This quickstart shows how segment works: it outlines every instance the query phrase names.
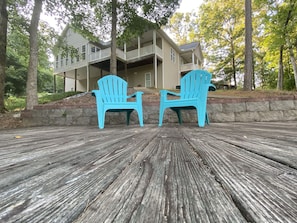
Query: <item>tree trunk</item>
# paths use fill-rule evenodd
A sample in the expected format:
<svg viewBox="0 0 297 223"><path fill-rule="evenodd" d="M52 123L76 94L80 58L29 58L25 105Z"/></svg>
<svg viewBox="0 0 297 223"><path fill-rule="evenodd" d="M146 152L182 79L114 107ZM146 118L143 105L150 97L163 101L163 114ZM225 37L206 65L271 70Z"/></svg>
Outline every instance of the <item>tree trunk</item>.
<svg viewBox="0 0 297 223"><path fill-rule="evenodd" d="M27 98L26 101L26 109L31 110L32 110L34 106L38 104L37 85L37 81L38 59L38 26L42 9L42 6L43 0L35 0L34 3L34 7L30 25L29 29L30 37L30 52L29 65L27 78L26 93Z"/></svg>
<svg viewBox="0 0 297 223"><path fill-rule="evenodd" d="M235 63L234 52L233 54L232 63L233 71L233 75L234 85L235 89L237 89L237 85L236 74L236 68Z"/></svg>
<svg viewBox="0 0 297 223"><path fill-rule="evenodd" d="M283 81L284 77L283 66L283 50L284 46L282 45L281 44L280 50L279 65L278 74L277 89L279 90L283 90Z"/></svg>
<svg viewBox="0 0 297 223"><path fill-rule="evenodd" d="M295 86L296 91L297 89L297 66L294 54L292 45L289 39L287 39L288 46L289 48L290 58L292 65L294 74Z"/></svg>
<svg viewBox="0 0 297 223"><path fill-rule="evenodd" d="M253 59L252 40L252 13L251 0L245 0L245 68L244 81L244 85L243 89L249 91L253 90L252 89L252 85L253 65Z"/></svg>
<svg viewBox="0 0 297 223"><path fill-rule="evenodd" d="M6 7L7 3L6 0L1 0L0 3L0 113L3 113L5 110L4 100L5 88L5 76L6 60L6 56L7 36L7 30L8 16Z"/></svg>
<svg viewBox="0 0 297 223"><path fill-rule="evenodd" d="M111 40L111 52L110 67L110 71L111 73L116 75L117 73L117 63L116 48L117 44L116 42L116 38L117 30L116 32L117 18L117 0L112 0L112 23Z"/></svg>

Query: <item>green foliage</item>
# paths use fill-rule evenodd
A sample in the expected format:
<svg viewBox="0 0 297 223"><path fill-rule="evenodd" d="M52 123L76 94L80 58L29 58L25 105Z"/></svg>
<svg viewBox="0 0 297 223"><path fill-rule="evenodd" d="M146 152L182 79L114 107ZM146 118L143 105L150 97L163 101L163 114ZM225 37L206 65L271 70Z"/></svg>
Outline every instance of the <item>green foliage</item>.
<svg viewBox="0 0 297 223"><path fill-rule="evenodd" d="M239 83L241 77L243 77L245 57L244 56L245 47L244 30L245 25L244 20L244 1L236 0L207 0L202 4L197 12L190 14L190 18L187 13L177 13L171 18L169 27L171 32L177 41L182 43L189 40L193 37L201 43L203 53L206 63L205 68L211 70L215 76L228 81L237 78ZM297 49L297 2L290 0L282 0L278 1L268 0L252 0L253 21L253 62L255 79L257 84L263 88L270 89L276 88L278 79L278 74L280 55L280 49L282 45L284 50L283 56L284 78L284 84L283 88L288 90L293 88L295 82L293 66L289 51L290 42L293 46L293 51L296 59Z"/></svg>
<svg viewBox="0 0 297 223"><path fill-rule="evenodd" d="M198 36L198 27L196 21L197 16L196 13L175 13L170 19L169 23L167 27L168 28L170 29L172 35L176 42L180 45L200 40Z"/></svg>
<svg viewBox="0 0 297 223"><path fill-rule="evenodd" d="M16 111L23 110L25 107L26 102L25 97L21 97L9 96L8 98L4 100L5 102L5 108L9 111Z"/></svg>
<svg viewBox="0 0 297 223"><path fill-rule="evenodd" d="M38 95L38 100L39 104L45 104L53 101L57 101L80 93L82 92L70 92L51 94L52 93L43 92ZM8 96L5 100L5 108L9 111L17 111L22 110L25 108L26 104L26 97L24 97Z"/></svg>
<svg viewBox="0 0 297 223"><path fill-rule="evenodd" d="M243 0L234 5L234 0L228 0L224 1L218 0L211 0L200 6L199 17L197 21L201 38L202 44L204 47L204 52L210 66L214 66L213 71L217 77L220 76L224 79L229 80L233 80L237 86L237 76L241 73L243 68L244 54L243 55L244 49L244 7Z"/></svg>
<svg viewBox="0 0 297 223"><path fill-rule="evenodd" d="M165 25L170 17L179 5L180 0L156 0L152 1L132 0L126 1L117 1L117 38L121 38L125 40L135 36L147 30L150 25L153 24L158 27ZM69 18L71 22L71 27L88 37L88 39L94 39L94 36L102 40L110 40L111 36L111 12L112 0L106 1L85 1L83 5L78 6L67 4L67 6L69 11L64 13L64 16Z"/></svg>
<svg viewBox="0 0 297 223"><path fill-rule="evenodd" d="M5 93L7 94L19 96L25 94L29 60L29 34L28 29L29 25L29 21L24 14L25 8L20 7L23 5L15 5L11 3L9 13L10 17L8 29L7 56L6 70ZM53 92L53 73L49 59L51 55L51 49L54 44L54 40L57 35L53 29L47 23L41 22L39 28L40 33L39 37L38 66L38 92L48 91L49 92Z"/></svg>

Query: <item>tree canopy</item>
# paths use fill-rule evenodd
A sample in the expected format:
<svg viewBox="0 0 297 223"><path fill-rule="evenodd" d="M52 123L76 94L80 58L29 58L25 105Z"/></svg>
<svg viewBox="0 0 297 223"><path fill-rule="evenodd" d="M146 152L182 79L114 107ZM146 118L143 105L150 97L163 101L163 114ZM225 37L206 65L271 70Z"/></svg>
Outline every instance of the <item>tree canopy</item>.
<svg viewBox="0 0 297 223"><path fill-rule="evenodd" d="M182 13L176 14L171 18L170 31L177 40L191 39L194 36L193 40L201 42L202 50L206 60L205 68L210 70L214 73L216 77L232 83L236 86L243 87L244 65L246 61L244 52L246 47L245 38L245 1L224 0L207 0L193 13ZM251 5L252 17L252 48L253 52L252 63L253 80L255 85L259 87L275 89L275 88L288 90L296 89L297 71L296 61L297 43L296 39L297 33L296 23L297 17L297 3L293 0L282 0L278 1L266 0L253 0ZM184 32L185 27L196 27L196 29L186 28L186 32Z"/></svg>

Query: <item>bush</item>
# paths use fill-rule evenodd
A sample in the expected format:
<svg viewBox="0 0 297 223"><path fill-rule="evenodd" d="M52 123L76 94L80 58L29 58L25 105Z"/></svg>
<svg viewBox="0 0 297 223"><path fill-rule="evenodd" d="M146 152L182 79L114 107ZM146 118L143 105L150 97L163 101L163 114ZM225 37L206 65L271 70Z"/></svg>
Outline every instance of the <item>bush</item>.
<svg viewBox="0 0 297 223"><path fill-rule="evenodd" d="M25 108L26 102L25 97L18 97L14 96L10 96L3 102L5 102L4 105L5 103L5 108L9 111L16 111L23 110Z"/></svg>

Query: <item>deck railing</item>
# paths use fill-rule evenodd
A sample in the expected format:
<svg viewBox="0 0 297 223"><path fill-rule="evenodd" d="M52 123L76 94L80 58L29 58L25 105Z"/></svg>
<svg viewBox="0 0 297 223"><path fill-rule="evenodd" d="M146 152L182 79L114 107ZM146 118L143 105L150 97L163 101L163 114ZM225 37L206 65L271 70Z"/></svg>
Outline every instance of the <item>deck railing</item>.
<svg viewBox="0 0 297 223"><path fill-rule="evenodd" d="M192 70L199 69L199 68L198 64L188 63L186 64L182 64L181 67L181 72L184 72Z"/></svg>
<svg viewBox="0 0 297 223"><path fill-rule="evenodd" d="M107 49L100 50L96 52L92 52L87 56L85 60L81 59L78 62L75 57L71 63L71 59L69 57L68 59L64 58L55 63L55 72L63 71L76 67L80 67L80 65L84 65L89 62L91 63L105 60L109 59L111 55L111 48L107 48ZM134 60L138 58L140 59L145 56L155 53L159 56L162 57L162 49L157 46L154 48L153 44L148 46L146 46L139 49L134 49L126 52L126 53L122 50L118 49L116 50L117 54L118 57L124 60Z"/></svg>

